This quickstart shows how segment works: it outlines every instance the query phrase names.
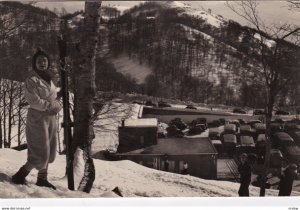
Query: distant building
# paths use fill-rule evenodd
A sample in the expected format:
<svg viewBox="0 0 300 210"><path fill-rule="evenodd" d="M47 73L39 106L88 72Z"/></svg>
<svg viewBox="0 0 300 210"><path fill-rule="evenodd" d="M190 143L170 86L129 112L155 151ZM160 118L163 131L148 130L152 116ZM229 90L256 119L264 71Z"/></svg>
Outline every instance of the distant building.
<svg viewBox="0 0 300 210"><path fill-rule="evenodd" d="M202 178L209 179L217 179L217 151L208 138L165 138L163 139L158 139L157 145L153 145L145 148L142 148L124 153L117 153L118 159L127 159L148 167L160 170L181 174L184 169L184 163L187 163L188 167L186 174Z"/></svg>
<svg viewBox="0 0 300 210"><path fill-rule="evenodd" d="M147 119L129 119L123 120L120 127L119 128L119 145L117 151L120 152L126 152L151 146L157 144L158 126L158 120L155 118L151 118Z"/></svg>

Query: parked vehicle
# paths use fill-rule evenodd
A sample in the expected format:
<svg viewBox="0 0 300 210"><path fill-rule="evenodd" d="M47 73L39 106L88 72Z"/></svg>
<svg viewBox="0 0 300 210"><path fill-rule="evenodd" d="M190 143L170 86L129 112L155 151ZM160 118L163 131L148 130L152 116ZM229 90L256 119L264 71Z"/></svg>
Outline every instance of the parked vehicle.
<svg viewBox="0 0 300 210"><path fill-rule="evenodd" d="M234 110L233 108L233 113L246 114L246 111L240 108L235 108Z"/></svg>
<svg viewBox="0 0 300 210"><path fill-rule="evenodd" d="M257 124L253 124L255 125L253 126L256 133L256 134L260 135L258 134L265 134L266 130L266 125L262 123L255 123Z"/></svg>
<svg viewBox="0 0 300 210"><path fill-rule="evenodd" d="M157 107L157 105L151 101L149 101L149 100L145 102L146 107L147 106L150 106Z"/></svg>
<svg viewBox="0 0 300 210"><path fill-rule="evenodd" d="M161 102L158 102L158 107L160 108L164 108L171 107L171 105L163 101L159 101Z"/></svg>
<svg viewBox="0 0 300 210"><path fill-rule="evenodd" d="M235 124L226 124L224 127L224 133L227 134L236 134L236 131L237 129Z"/></svg>
<svg viewBox="0 0 300 210"><path fill-rule="evenodd" d="M269 124L271 134L273 134L277 132L282 132L283 130L283 126L279 123L271 122L270 125Z"/></svg>
<svg viewBox="0 0 300 210"><path fill-rule="evenodd" d="M250 125L241 125L240 128L240 135L244 135L247 136L245 135L252 136L253 134L253 133Z"/></svg>
<svg viewBox="0 0 300 210"><path fill-rule="evenodd" d="M279 110L275 112L275 115L290 115L290 113L286 111L282 110Z"/></svg>
<svg viewBox="0 0 300 210"><path fill-rule="evenodd" d="M254 153L255 151L255 143L253 137L249 136L240 136L240 153Z"/></svg>
<svg viewBox="0 0 300 210"><path fill-rule="evenodd" d="M246 121L243 119L238 119L239 124L242 125L246 124Z"/></svg>
<svg viewBox="0 0 300 210"><path fill-rule="evenodd" d="M219 129L217 128L209 128L209 132L208 136L210 139L211 140L220 140L221 136L221 133Z"/></svg>
<svg viewBox="0 0 300 210"><path fill-rule="evenodd" d="M197 124L190 126L188 133L191 135L195 135L200 134L204 131L205 131L206 127L204 124Z"/></svg>
<svg viewBox="0 0 300 210"><path fill-rule="evenodd" d="M284 125L284 131L287 132L287 133L296 131L300 131L300 125L299 125L295 123L290 122L286 122Z"/></svg>
<svg viewBox="0 0 300 210"><path fill-rule="evenodd" d="M276 132L275 134L271 135L271 139L274 147L275 148L277 149L281 147L290 145L294 143L294 141L290 135L284 132Z"/></svg>
<svg viewBox="0 0 300 210"><path fill-rule="evenodd" d="M259 120L252 120L247 123L247 124L251 126L253 129L254 127L254 125L258 123L263 123Z"/></svg>
<svg viewBox="0 0 300 210"><path fill-rule="evenodd" d="M300 166L300 149L297 145L293 144L286 146L283 148L284 157L290 161L288 162L294 163L298 165L299 168Z"/></svg>
<svg viewBox="0 0 300 210"><path fill-rule="evenodd" d="M278 123L282 125L283 126L285 122L284 123L283 119L279 118L277 118L272 121L271 122L271 123L275 122L273 123Z"/></svg>
<svg viewBox="0 0 300 210"><path fill-rule="evenodd" d="M169 124L170 125L175 125L178 129L183 130L187 129L188 126L187 125L184 121L183 122L181 118L176 118L172 120L171 120Z"/></svg>
<svg viewBox="0 0 300 210"><path fill-rule="evenodd" d="M257 142L266 142L266 135L264 134L259 134L257 138Z"/></svg>
<svg viewBox="0 0 300 210"><path fill-rule="evenodd" d="M221 141L222 139L223 141L224 149L228 154L233 155L235 152L237 143L237 139L235 134L223 134Z"/></svg>
<svg viewBox="0 0 300 210"><path fill-rule="evenodd" d="M221 124L221 125L225 125L226 123L226 122L225 118L220 118L219 121Z"/></svg>
<svg viewBox="0 0 300 210"><path fill-rule="evenodd" d="M228 124L234 124L236 126L235 131L236 132L238 132L238 128L241 126L239 121L237 120L233 120Z"/></svg>
<svg viewBox="0 0 300 210"><path fill-rule="evenodd" d="M201 124L205 125L205 129L209 128L208 127L207 120L206 118L198 118L194 120L191 122L191 125Z"/></svg>
<svg viewBox="0 0 300 210"><path fill-rule="evenodd" d="M300 131L293 131L295 132L291 132L289 133L297 145L300 146Z"/></svg>
<svg viewBox="0 0 300 210"><path fill-rule="evenodd" d="M265 113L266 112L262 109L257 109L253 111L253 115L264 115Z"/></svg>
<svg viewBox="0 0 300 210"><path fill-rule="evenodd" d="M188 105L187 104L186 109L191 109L196 110L198 109L194 106L192 105Z"/></svg>
<svg viewBox="0 0 300 210"><path fill-rule="evenodd" d="M217 127L221 126L221 122L218 120L213 120L213 121L208 123L208 127L211 128Z"/></svg>
<svg viewBox="0 0 300 210"><path fill-rule="evenodd" d="M184 135L183 131L179 129L174 125L170 125L166 130L167 130L168 137L175 137L182 138Z"/></svg>

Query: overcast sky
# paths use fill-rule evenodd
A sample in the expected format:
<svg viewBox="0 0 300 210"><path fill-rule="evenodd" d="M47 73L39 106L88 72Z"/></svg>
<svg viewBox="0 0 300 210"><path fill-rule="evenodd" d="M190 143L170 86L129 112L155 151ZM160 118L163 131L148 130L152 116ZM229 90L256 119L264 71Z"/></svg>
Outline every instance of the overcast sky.
<svg viewBox="0 0 300 210"><path fill-rule="evenodd" d="M265 20L268 24L277 23L288 23L298 25L300 25L300 11L290 11L288 5L287 1L259 1L259 10L261 18ZM192 6L192 8L196 8L200 9L203 8L207 10L208 8L212 9L212 13L219 14L226 18L235 20L245 25L248 24L244 20L232 12L229 8L225 6L225 1L185 1ZM69 12L73 12L77 10L82 10L84 7L84 1L62 1L58 2L38 2L37 5L41 7L47 7L52 10L55 7L59 9L63 7ZM103 5L118 5L126 7L131 7L135 5L140 3L142 1L103 1Z"/></svg>

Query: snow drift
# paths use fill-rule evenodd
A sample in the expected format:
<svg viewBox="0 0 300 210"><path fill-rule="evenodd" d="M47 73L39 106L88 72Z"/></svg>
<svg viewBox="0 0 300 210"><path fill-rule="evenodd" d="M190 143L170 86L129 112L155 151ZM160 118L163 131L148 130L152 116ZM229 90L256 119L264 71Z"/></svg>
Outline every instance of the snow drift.
<svg viewBox="0 0 300 210"><path fill-rule="evenodd" d="M0 149L0 156L1 160L0 165L0 198L83 198L114 197L114 194L109 192L117 186L125 197L204 197L208 196L213 197L234 196L238 196L237 192L239 187L238 183L222 181L205 180L187 175L182 175L154 170L129 161L120 161L112 162L100 160L95 160L96 174L96 178L90 194L77 191L69 191L67 187L67 181L65 177L65 156L58 156L55 162L49 166L49 179L58 189L54 190L43 187L39 187L35 185L37 173L34 169L27 178L28 185L15 185L5 180L6 175L12 176L26 160L26 151L19 152L11 149ZM250 187L250 192L251 196L259 196L259 188L254 187ZM277 196L278 190L267 190L267 196ZM293 195L300 195L300 193L293 192Z"/></svg>

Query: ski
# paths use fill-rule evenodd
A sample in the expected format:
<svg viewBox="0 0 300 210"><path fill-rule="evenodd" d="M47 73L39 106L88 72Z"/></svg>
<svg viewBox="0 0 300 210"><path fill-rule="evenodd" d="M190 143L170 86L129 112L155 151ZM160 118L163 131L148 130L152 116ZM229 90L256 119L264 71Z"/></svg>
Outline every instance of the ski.
<svg viewBox="0 0 300 210"><path fill-rule="evenodd" d="M68 183L68 189L70 190L74 190L74 182L73 165L74 155L72 151L72 130L71 128L72 124L71 120L69 107L70 107L69 101L68 80L68 75L66 59L67 55L67 45L65 37L63 35L60 37L58 37L59 56L60 60L60 67L61 85L61 89L63 104L63 121L62 126L64 129L64 138L66 154L66 172Z"/></svg>

